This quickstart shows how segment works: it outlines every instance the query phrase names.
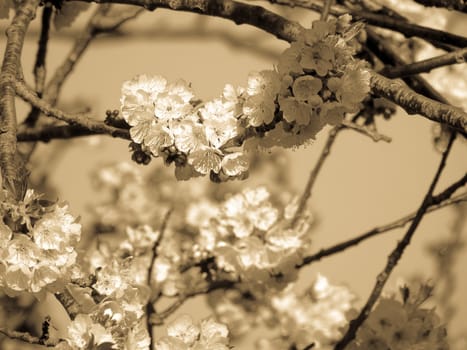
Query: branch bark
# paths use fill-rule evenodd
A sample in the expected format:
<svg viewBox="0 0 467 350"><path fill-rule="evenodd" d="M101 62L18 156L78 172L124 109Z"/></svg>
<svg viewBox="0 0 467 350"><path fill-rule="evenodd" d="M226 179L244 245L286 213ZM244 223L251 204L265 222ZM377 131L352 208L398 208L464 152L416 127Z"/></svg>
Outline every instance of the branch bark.
<svg viewBox="0 0 467 350"><path fill-rule="evenodd" d="M2 170L3 184L18 199L23 197L25 189L24 181L26 181L27 175L25 168L17 154L16 145L17 119L16 121L15 92L14 83L17 74L20 69L20 60L26 32L30 22L34 18L36 10L39 4L40 0L25 0L18 8L11 24L6 31L7 37L7 41L0 76L0 165Z"/></svg>

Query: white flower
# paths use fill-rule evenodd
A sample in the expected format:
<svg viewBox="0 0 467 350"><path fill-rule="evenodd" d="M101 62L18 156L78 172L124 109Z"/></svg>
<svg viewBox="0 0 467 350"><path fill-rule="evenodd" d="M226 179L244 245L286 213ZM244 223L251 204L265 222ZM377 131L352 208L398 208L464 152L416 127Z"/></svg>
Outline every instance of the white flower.
<svg viewBox="0 0 467 350"><path fill-rule="evenodd" d="M196 340L200 334L200 329L195 325L194 325L193 321L190 316L186 315L182 315L172 322L167 326L167 334L171 337L177 338L181 340L186 344L191 346Z"/></svg>

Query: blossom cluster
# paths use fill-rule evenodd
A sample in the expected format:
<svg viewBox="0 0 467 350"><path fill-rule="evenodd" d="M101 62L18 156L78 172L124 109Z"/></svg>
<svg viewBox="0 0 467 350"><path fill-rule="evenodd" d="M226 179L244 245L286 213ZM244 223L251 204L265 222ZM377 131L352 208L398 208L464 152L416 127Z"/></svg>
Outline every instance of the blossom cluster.
<svg viewBox="0 0 467 350"><path fill-rule="evenodd" d="M207 203L203 206L195 205L188 209L188 222L197 222L199 229L199 237L193 250L198 251L199 256L209 255L215 257L217 267L231 278L248 286L249 290L259 292L265 289L281 289L297 277L295 265L299 263L309 248L311 241L309 233L310 221L307 215L300 219L296 225L291 222L297 208L296 202L292 201L285 205L272 196L270 192L264 187L258 187L253 189L246 189L239 193L232 196L216 206Z"/></svg>
<svg viewBox="0 0 467 350"><path fill-rule="evenodd" d="M305 292L299 293L293 283L281 291L270 291L261 298L255 298L250 295L246 296L238 291L221 292L208 296L209 302L217 318L228 326L233 336L240 336L249 332L254 327L266 326L275 335L271 338L264 337L258 340L255 348L263 350L286 349L294 348L303 349L313 344L313 349L328 350L332 349L332 345L342 336L342 331L354 309L355 297L347 287L330 284L324 276L318 275L314 282Z"/></svg>
<svg viewBox="0 0 467 350"><path fill-rule="evenodd" d="M133 142L141 145L143 151L147 152L154 156L162 156L167 164L174 162L176 166L176 175L179 180L212 173L222 177L231 177L242 176L246 171L248 166L246 157L242 153L225 150L227 142L238 135L239 129L236 117L239 103L236 92L232 86L227 85L221 97L203 104L198 104L190 87L183 79L173 83L168 83L166 79L160 76L139 75L133 79L124 83L122 89L121 106L122 114L126 122L131 126L130 133Z"/></svg>
<svg viewBox="0 0 467 350"><path fill-rule="evenodd" d="M176 179L186 179L207 174L215 181L223 181L235 178L243 178L248 175L250 152L257 148L286 147L299 146L315 138L316 134L327 124L335 125L341 122L345 113L356 113L362 106L362 102L369 92L369 74L363 62L354 58L356 51L356 37L362 28L361 23L351 24L349 14L336 19L313 22L312 28L303 31L296 42L283 52L275 69L256 72L249 75L247 88L236 88L228 84L219 98L203 103L196 99L190 86L183 80L171 83L161 76L139 75L122 85L121 108L122 116L129 125L131 138L144 152L155 157L162 156L167 164L174 163Z"/></svg>
<svg viewBox="0 0 467 350"><path fill-rule="evenodd" d="M156 350L204 350L208 349L219 350L228 350L232 348L229 345L229 331L226 325L215 321L212 317L202 320L199 324L195 324L190 316L186 315L181 315L167 326L167 335L156 342L155 347Z"/></svg>
<svg viewBox="0 0 467 350"><path fill-rule="evenodd" d="M384 297L380 298L379 302L366 321L358 331L356 340L349 346L349 350L383 349L400 350L448 350L449 346L447 338L447 332L445 326L441 324L440 320L434 309L421 307L421 304L431 295L427 295L427 286L422 285L418 292L410 295L411 291L407 288L403 288L403 300L401 301L393 297Z"/></svg>
<svg viewBox="0 0 467 350"><path fill-rule="evenodd" d="M2 201L0 209L2 220L0 220L0 288L9 295L17 295L25 292L38 295L48 291L55 292L61 290L71 277L72 269L77 257L76 247L81 237L81 226L69 212L68 205L64 204L54 204L40 199L40 195L29 189L22 201L18 202L8 196Z"/></svg>
<svg viewBox="0 0 467 350"><path fill-rule="evenodd" d="M89 281L84 286L77 283L68 286L67 289L77 303L78 307L76 311L78 315L68 327L68 335L62 349L91 349L107 344L109 348L128 349L147 349L150 341L145 319L145 308L151 297L151 292L148 286L148 270L151 259L151 248L159 238L159 232L153 230L147 226L127 227L125 238L115 242L103 240L95 247L89 249L87 254L80 262L81 266L80 273L76 281Z"/></svg>

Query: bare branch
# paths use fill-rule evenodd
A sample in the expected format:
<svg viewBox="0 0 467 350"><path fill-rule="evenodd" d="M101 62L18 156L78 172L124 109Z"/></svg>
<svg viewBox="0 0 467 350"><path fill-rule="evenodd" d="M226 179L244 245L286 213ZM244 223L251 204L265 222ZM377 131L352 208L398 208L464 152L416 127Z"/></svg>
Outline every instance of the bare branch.
<svg viewBox="0 0 467 350"><path fill-rule="evenodd" d="M449 65L456 64L464 63L467 59L467 48L463 48L443 55L441 55L424 60L400 66L392 67L386 67L379 73L389 78L394 78L417 74L430 72L433 69Z"/></svg>
<svg viewBox="0 0 467 350"><path fill-rule="evenodd" d="M380 234L388 232L395 229L403 227L414 219L416 215L416 211L412 213L385 225L374 228L366 232L351 239L320 250L314 254L304 258L301 264L297 265L297 268L307 265L320 260L325 257L327 257L343 251L357 245L363 241ZM465 193L450 199L449 198L442 201L435 205L430 206L426 213L432 212L450 205L456 204L467 201L467 193Z"/></svg>
<svg viewBox="0 0 467 350"><path fill-rule="evenodd" d="M313 168L310 174L306 185L299 202L298 207L290 223L290 227L295 227L299 219L301 218L306 207L307 202L311 196L311 192L314 184L321 169L325 161L328 157L330 153L332 147L336 139L338 132L342 130L342 126L338 125L331 129L329 133L328 137L317 162Z"/></svg>
<svg viewBox="0 0 467 350"><path fill-rule="evenodd" d="M237 24L248 24L259 28L276 36L277 38L288 41L294 41L303 29L300 25L262 7L248 4L231 0L72 0L79 1L101 3L117 3L141 6L151 11L160 8L164 8L179 11L193 12L232 20Z"/></svg>
<svg viewBox="0 0 467 350"><path fill-rule="evenodd" d="M173 208L170 208L164 216L159 230L159 234L152 247L151 252L150 262L148 270L147 279L148 286L151 287L151 283L153 272L155 260L157 257L157 250L159 245L163 238L169 220L172 213ZM151 317L155 312L152 298L151 297L146 306L146 312L147 328L150 340L150 344L149 349L152 349L154 340L153 333L153 325L151 322Z"/></svg>
<svg viewBox="0 0 467 350"><path fill-rule="evenodd" d="M348 120L343 120L341 125L345 127L345 128L350 129L367 136L371 138L373 141L377 142L381 141L388 142L388 143L392 141L391 137L388 136L380 133L373 129L367 126L357 124Z"/></svg>
<svg viewBox="0 0 467 350"><path fill-rule="evenodd" d="M377 277L376 282L370 295L367 301L357 317L350 322L348 330L342 338L336 345L334 350L344 350L347 345L354 339L359 328L367 318L376 302L380 296L385 284L389 278L392 271L399 261L410 242L418 226L430 205L433 203L433 192L444 169L446 161L456 137L456 133L452 131L448 146L443 153L439 166L426 194L411 224L403 238L396 246L389 256L387 263L382 271Z"/></svg>
<svg viewBox="0 0 467 350"><path fill-rule="evenodd" d="M59 109L52 106L44 100L36 96L34 92L29 89L23 82L16 81L14 84L17 94L24 100L39 109L44 114L66 122L72 125L75 125L88 130L94 133L101 134L107 134L112 136L126 139L130 139L128 130L122 129L107 125L103 122L95 120L84 114L69 114L64 112Z"/></svg>

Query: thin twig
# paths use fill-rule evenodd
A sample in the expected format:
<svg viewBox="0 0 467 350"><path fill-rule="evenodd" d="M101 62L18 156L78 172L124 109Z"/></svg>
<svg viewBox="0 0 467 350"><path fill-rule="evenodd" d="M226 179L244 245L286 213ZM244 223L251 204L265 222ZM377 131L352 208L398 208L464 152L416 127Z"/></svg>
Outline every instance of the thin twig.
<svg viewBox="0 0 467 350"><path fill-rule="evenodd" d="M172 208L167 211L167 212L163 218L161 225L160 224L159 234L152 247L151 250L150 262L148 270L147 279L148 286L151 287L152 276L154 271L155 260L157 257L157 250L159 245L163 238L170 217L172 212ZM154 339L153 334L153 325L151 322L151 317L155 311L152 298L151 297L146 306L146 314L147 328L150 340L150 344L149 349L153 348Z"/></svg>
<svg viewBox="0 0 467 350"><path fill-rule="evenodd" d="M329 133L328 137L317 162L313 168L310 174L306 185L293 218L291 219L290 227L294 227L302 216L304 211L306 207L307 202L311 196L312 189L318 175L325 161L329 155L338 133L342 128L341 124L331 129Z"/></svg>
<svg viewBox="0 0 467 350"><path fill-rule="evenodd" d="M372 140L376 142L383 141L389 143L393 140L388 136L380 133L375 130L372 129L367 126L357 124L348 120L344 120L343 119L342 124L346 129L350 129L367 136L371 138Z"/></svg>
<svg viewBox="0 0 467 350"><path fill-rule="evenodd" d="M235 286L235 282L228 280L220 280L211 282L208 286L202 287L180 296L170 305L167 308L160 312L153 314L150 321L152 325L162 325L165 319L175 312L177 310L189 299L199 295L204 295L216 290L221 289L230 289Z"/></svg>
<svg viewBox="0 0 467 350"><path fill-rule="evenodd" d="M378 274L374 287L367 301L357 317L350 322L348 330L342 338L336 345L334 350L344 350L349 343L354 340L357 332L360 327L367 318L377 300L380 296L382 291L394 268L396 266L410 242L418 226L425 214L427 210L433 201L433 192L444 169L446 161L456 137L456 133L452 132L448 145L443 153L440 163L434 177L424 198L411 224L403 238L396 246L389 256L387 263L382 272Z"/></svg>
<svg viewBox="0 0 467 350"><path fill-rule="evenodd" d="M330 10L334 2L334 0L324 0L324 5L322 11L321 10L320 20L325 21L326 21L330 13Z"/></svg>
<svg viewBox="0 0 467 350"><path fill-rule="evenodd" d="M433 69L438 68L449 65L465 63L467 59L467 48L463 48L452 52L416 62L400 66L392 67L386 67L379 73L389 78L405 77L406 76L422 73L428 73Z"/></svg>
<svg viewBox="0 0 467 350"><path fill-rule="evenodd" d="M3 185L7 187L17 199L21 199L24 193L24 184L26 171L17 154L16 145L16 136L17 128L14 81L20 68L20 60L26 32L30 22L34 16L40 0L24 0L18 7L15 15L11 24L6 30L7 40L0 76L0 166L2 171Z"/></svg>
<svg viewBox="0 0 467 350"><path fill-rule="evenodd" d="M139 10L133 12L129 11L116 18L106 17L109 10L108 5L107 7L99 6L96 10L88 22L85 28L81 34L76 40L69 54L68 54L63 62L57 69L47 85L44 94L44 99L53 105L56 104L62 86L90 44L96 37L100 33L110 32L116 29L123 24L139 15L143 11Z"/></svg>
<svg viewBox="0 0 467 350"><path fill-rule="evenodd" d="M125 139L130 139L129 132L128 130L110 126L101 121L94 120L85 114L69 114L60 110L60 109L53 107L44 100L36 96L34 92L29 89L23 82L17 81L14 84L17 94L24 100L39 109L43 114L66 122L72 125L76 125L95 133L106 134Z"/></svg>
<svg viewBox="0 0 467 350"><path fill-rule="evenodd" d="M376 227L366 232L351 239L320 250L316 253L306 257L303 260L297 267L298 268L308 265L321 259L335 254L357 245L363 241L383 233L391 231L395 229L403 227L414 219L416 215L416 211L410 214L389 223L385 225ZM427 210L427 213L429 213L445 207L451 205L467 201L467 193L448 199L442 201L435 205L430 206Z"/></svg>

